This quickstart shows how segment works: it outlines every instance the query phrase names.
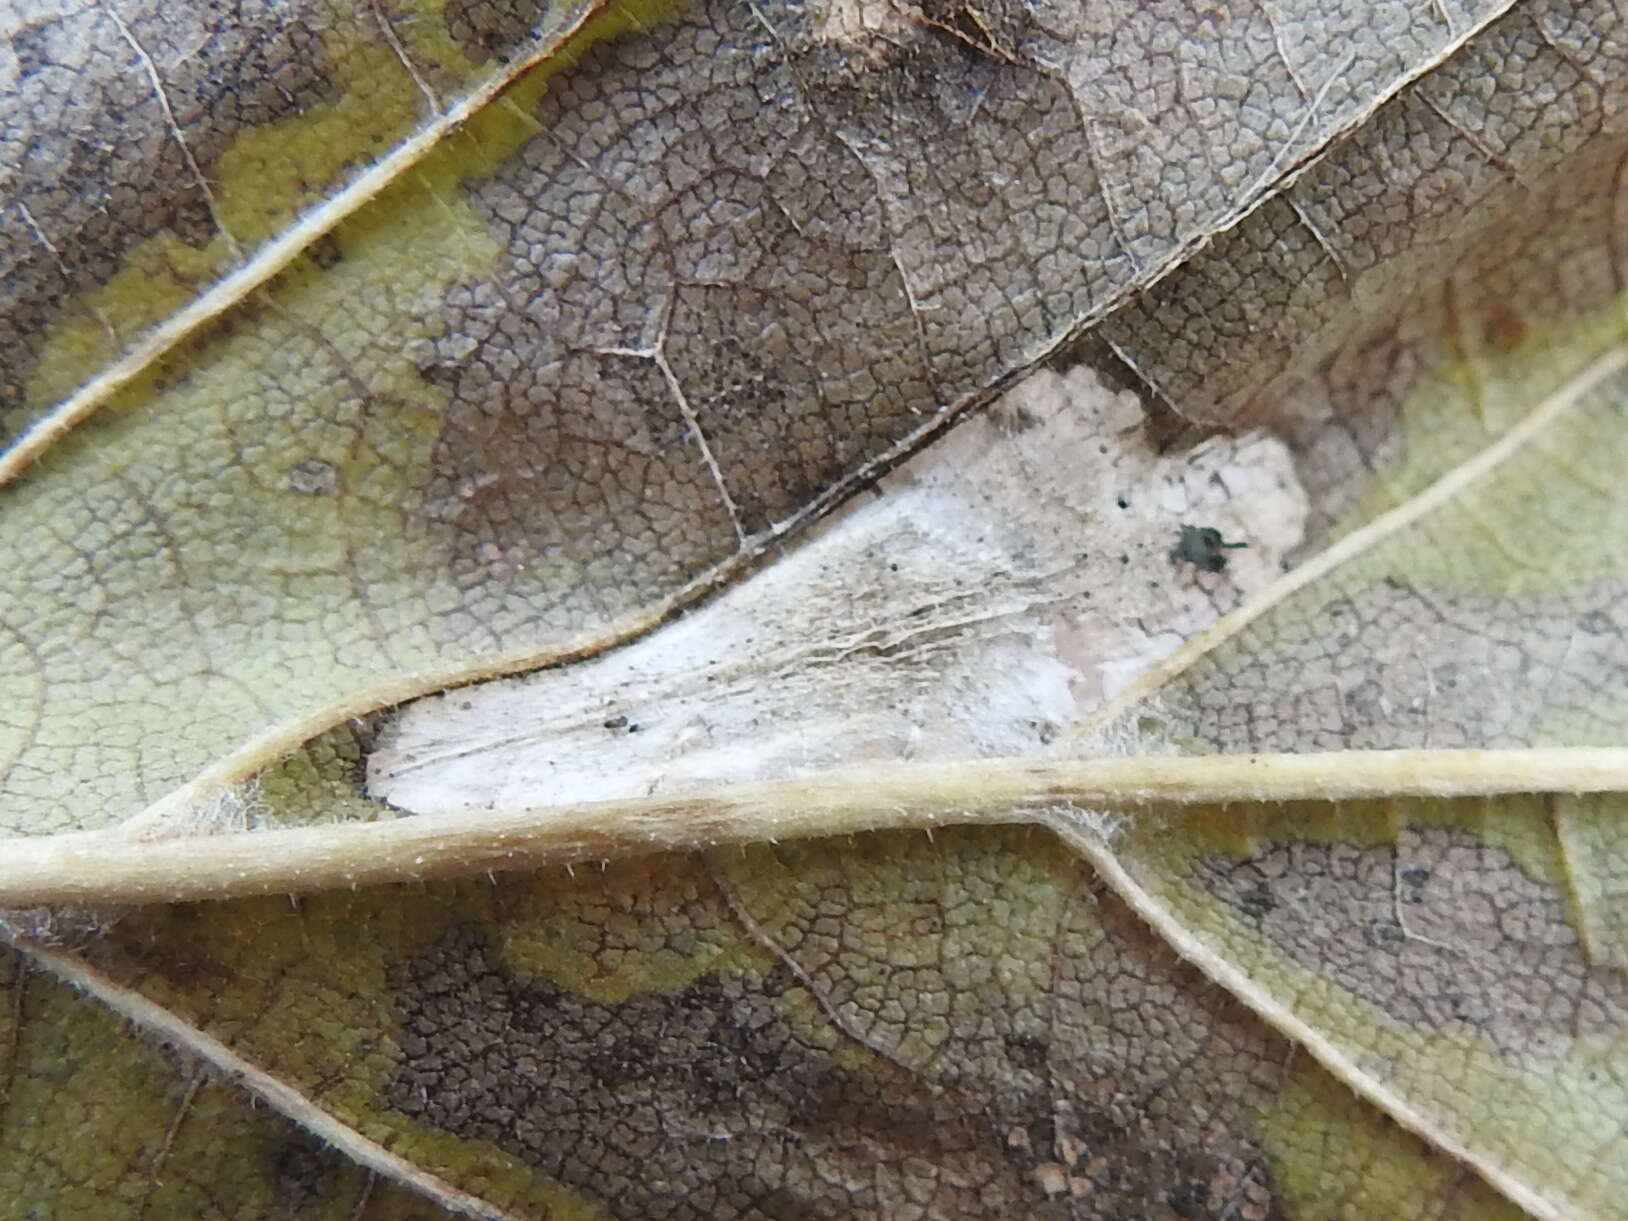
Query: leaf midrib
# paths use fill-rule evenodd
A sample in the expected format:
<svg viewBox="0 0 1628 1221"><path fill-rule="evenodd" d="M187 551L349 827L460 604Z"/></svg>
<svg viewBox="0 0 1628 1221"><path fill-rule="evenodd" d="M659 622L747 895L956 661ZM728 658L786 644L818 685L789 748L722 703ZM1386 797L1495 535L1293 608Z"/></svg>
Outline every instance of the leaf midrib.
<svg viewBox="0 0 1628 1221"><path fill-rule="evenodd" d="M295 893L578 863L655 852L893 829L1029 821L1049 824L1073 809L1101 820L1182 805L1343 801L1384 797L1483 797L1517 793L1628 792L1628 748L1531 748L1502 750L1380 750L1266 755L1154 756L1084 760L991 759L957 763L903 763L831 770L809 777L719 785L666 796L553 805L514 811L424 814L395 819L141 840L115 830L10 841L0 864L0 908L66 904L144 904Z"/></svg>

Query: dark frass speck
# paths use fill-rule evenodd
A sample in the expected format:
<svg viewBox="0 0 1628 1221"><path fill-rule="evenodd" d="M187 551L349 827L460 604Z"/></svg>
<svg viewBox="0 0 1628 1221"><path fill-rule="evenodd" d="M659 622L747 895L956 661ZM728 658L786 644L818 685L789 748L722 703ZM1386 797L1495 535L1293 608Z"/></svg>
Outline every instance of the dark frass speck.
<svg viewBox="0 0 1628 1221"><path fill-rule="evenodd" d="M1226 542L1220 531L1212 527L1202 527L1183 524L1180 528L1180 534L1176 545L1169 554L1175 564L1188 563L1203 571L1214 573L1222 572L1227 564L1226 550L1247 547L1247 542Z"/></svg>

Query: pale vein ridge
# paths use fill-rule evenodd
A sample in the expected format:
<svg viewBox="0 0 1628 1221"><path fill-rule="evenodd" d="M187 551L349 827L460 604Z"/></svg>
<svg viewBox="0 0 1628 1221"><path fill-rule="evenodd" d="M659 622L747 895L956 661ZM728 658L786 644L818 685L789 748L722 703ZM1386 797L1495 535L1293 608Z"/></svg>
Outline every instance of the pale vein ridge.
<svg viewBox="0 0 1628 1221"><path fill-rule="evenodd" d="M1343 1084L1432 1147L1464 1163L1499 1193L1540 1221L1576 1221L1576 1215L1516 1176L1437 1128L1427 1114L1364 1070L1332 1040L1280 1002L1234 963L1210 949L1184 922L1139 884L1099 836L1061 814L1047 823L1075 851L1088 861L1108 886L1179 955L1310 1054Z"/></svg>
<svg viewBox="0 0 1628 1221"><path fill-rule="evenodd" d="M492 101L518 77L543 61L609 4L609 0L574 0L561 14L558 22L494 75L451 108L440 113L330 197L304 212L285 230L259 247L253 256L190 303L152 328L128 351L23 431L0 456L0 488L15 479L47 450L147 368L212 319L225 312L281 272L310 245L366 204Z"/></svg>
<svg viewBox="0 0 1628 1221"><path fill-rule="evenodd" d="M187 1052L308 1132L364 1167L426 1196L446 1208L485 1221L522 1221L519 1217L464 1191L416 1166L325 1111L278 1078L234 1051L226 1044L138 992L112 979L79 957L27 938L6 938L13 946L46 970L75 989L98 1000L158 1042Z"/></svg>
<svg viewBox="0 0 1628 1221"><path fill-rule="evenodd" d="M1042 821L1057 806L1133 813L1176 805L1628 791L1628 748L1537 748L1521 750L1386 750L1273 755L1161 756L1083 760L992 759L955 763L900 763L831 770L806 777L723 785L663 796L577 803L507 811L429 813L396 819L140 840L115 830L6 841L0 860L0 909L53 904L142 904L302 892L560 865L665 851L890 829Z"/></svg>
<svg viewBox="0 0 1628 1221"><path fill-rule="evenodd" d="M1527 416L1484 449L1405 502L1381 514L1276 581L1154 665L1082 723L1074 733L1076 739L1103 731L1179 674L1296 593L1396 535L1451 500L1519 454L1561 418L1571 412L1608 379L1628 369L1628 348L1625 344L1600 357L1538 404Z"/></svg>
<svg viewBox="0 0 1628 1221"><path fill-rule="evenodd" d="M103 10L116 26L121 36L135 54L150 82L155 99L163 114L168 131L178 148L197 187L205 200L213 223L234 257L241 257L241 247L223 220L215 195L194 154L170 102L166 85L156 63L115 8L104 2Z"/></svg>
<svg viewBox="0 0 1628 1221"><path fill-rule="evenodd" d="M1449 37L1434 55L1422 59L1372 98L1346 121L1326 132L1320 144L1295 158L1286 156L1295 136L1274 156L1271 167L1253 180L1207 226L1153 266L1145 268L1136 260L1137 275L1124 294L1074 317L1062 338L1030 363L1031 369L1054 357L1118 309L1136 293L1143 293L1177 270L1218 237L1238 227L1271 199L1286 197L1299 178L1318 163L1323 153L1366 123L1380 109L1461 52L1476 36L1512 12L1518 0L1506 0L1459 32L1448 22ZM1307 104L1313 108L1322 102L1341 72L1334 72ZM1117 237L1120 248L1135 261L1122 235ZM1303 129L1310 111L1303 114L1297 133ZM1088 122L1083 126L1090 146L1091 134ZM1113 206L1103 195L1112 219ZM1350 59L1341 70L1349 70Z"/></svg>
<svg viewBox="0 0 1628 1221"><path fill-rule="evenodd" d="M719 495L740 545L744 548L749 544L748 536L722 470L698 417L665 355L658 349L652 357L677 404Z"/></svg>

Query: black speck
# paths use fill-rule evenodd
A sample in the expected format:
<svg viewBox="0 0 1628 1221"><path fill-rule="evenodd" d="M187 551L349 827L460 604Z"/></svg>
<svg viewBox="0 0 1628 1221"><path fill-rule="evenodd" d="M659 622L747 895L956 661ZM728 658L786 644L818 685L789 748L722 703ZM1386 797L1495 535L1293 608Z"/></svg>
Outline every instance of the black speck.
<svg viewBox="0 0 1628 1221"><path fill-rule="evenodd" d="M1127 498L1121 497L1116 498L1116 504L1119 509L1123 510L1128 509L1129 506Z"/></svg>
<svg viewBox="0 0 1628 1221"><path fill-rule="evenodd" d="M1170 553L1171 561L1178 565L1184 562L1192 564L1201 571L1218 573L1226 569L1227 561L1225 550L1246 547L1246 542L1226 542L1219 530L1209 527L1181 525L1177 544Z"/></svg>
<svg viewBox="0 0 1628 1221"><path fill-rule="evenodd" d="M627 732L630 734L639 732L641 726L637 723L627 723Z"/></svg>
<svg viewBox="0 0 1628 1221"><path fill-rule="evenodd" d="M1609 616L1599 611L1591 611L1581 616L1578 623L1582 630L1591 634L1599 635L1614 634L1616 629Z"/></svg>
<svg viewBox="0 0 1628 1221"><path fill-rule="evenodd" d="M317 267L324 270L331 269L344 259L343 251L333 234L325 233L306 247L305 254Z"/></svg>
<svg viewBox="0 0 1628 1221"><path fill-rule="evenodd" d="M1365 932L1365 939L1369 945L1377 949L1393 950L1405 940L1405 934L1398 921L1387 919L1375 919L1368 922Z"/></svg>
<svg viewBox="0 0 1628 1221"><path fill-rule="evenodd" d="M615 730L624 728L628 726L628 718L624 715L619 715L606 719L603 723L603 728L610 730Z"/></svg>
<svg viewBox="0 0 1628 1221"><path fill-rule="evenodd" d="M1258 882L1246 890L1239 898L1239 905L1247 916L1259 920L1271 914L1278 907L1278 902L1270 886L1263 882Z"/></svg>

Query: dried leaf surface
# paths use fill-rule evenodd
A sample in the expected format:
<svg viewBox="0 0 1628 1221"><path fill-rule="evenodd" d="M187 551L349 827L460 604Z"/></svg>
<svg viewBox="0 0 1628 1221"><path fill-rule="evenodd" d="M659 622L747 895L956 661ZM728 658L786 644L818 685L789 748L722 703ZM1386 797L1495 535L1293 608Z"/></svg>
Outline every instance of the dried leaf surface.
<svg viewBox="0 0 1628 1221"><path fill-rule="evenodd" d="M239 826L389 820L405 809L502 809L808 774L851 760L1619 744L1627 681L1616 455L1627 393L1618 241L1624 55L1613 5L896 8L704 4L585 54L570 41L257 292L139 375L5 487L0 822L16 835L126 826L173 837ZM1552 777L1503 797L1203 807L1130 819L1062 812L1051 826L890 834L660 856L609 867L135 911L87 932L65 915L12 917L0 1043L0 1200L35 1203L47 1183L74 1184L76 1216L409 1215L408 1207L519 1217L1611 1217L1623 1192L1623 799L1555 795ZM42 204L17 327L14 421L35 419L87 366L232 265L201 186L148 167L166 185L74 254ZM551 26L484 8L335 25L396 35L432 93L469 93ZM1047 364L745 583L623 650L352 722L399 698L630 638L1039 363ZM253 196L221 167L246 139L198 99L146 165L202 149L223 210ZM182 242L198 260L166 298L151 291L154 243ZM376 119L386 146L413 126L416 101ZM110 97L138 56L105 40ZM162 43L155 16L119 12L138 43ZM265 233L299 206L268 190Z"/></svg>
<svg viewBox="0 0 1628 1221"><path fill-rule="evenodd" d="M668 604L962 404L1052 352L1226 226L1496 13L1395 4L1331 15L1260 9L1223 25L1202 9L1172 15L980 10L987 46L934 14L857 36L840 13L716 4L604 49L553 90L547 61L323 239L325 245L114 396L87 431L69 433L8 491L6 618L4 827L21 834L111 825L175 796L202 773L233 780L329 724L449 680L566 655L648 625ZM1177 73L1166 48L1192 47Z"/></svg>
<svg viewBox="0 0 1628 1221"><path fill-rule="evenodd" d="M429 1221L449 1214L420 1194L372 1175L271 1111L253 1107L240 1091L185 1054L133 1037L117 1016L29 965L25 958L8 950L0 960L0 1093L6 1142L0 1165L0 1197L15 1214L70 1217L303 1218Z"/></svg>
<svg viewBox="0 0 1628 1221"><path fill-rule="evenodd" d="M646 1217L923 1216L1364 1216L1495 1217L1516 1215L1469 1172L1366 1108L1308 1057L1177 958L1057 843L1036 830L892 836L769 849L712 861L666 857L609 871L317 897L295 911L282 899L141 914L124 921L93 951L97 963L185 1019L207 1026L331 1113L429 1171L475 1191L510 1216Z"/></svg>

